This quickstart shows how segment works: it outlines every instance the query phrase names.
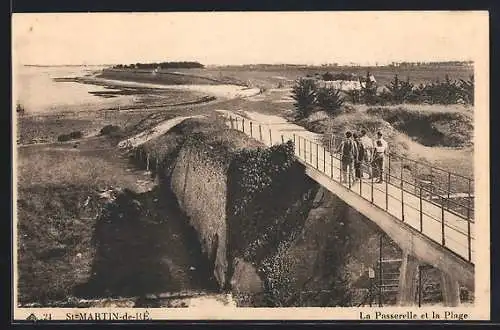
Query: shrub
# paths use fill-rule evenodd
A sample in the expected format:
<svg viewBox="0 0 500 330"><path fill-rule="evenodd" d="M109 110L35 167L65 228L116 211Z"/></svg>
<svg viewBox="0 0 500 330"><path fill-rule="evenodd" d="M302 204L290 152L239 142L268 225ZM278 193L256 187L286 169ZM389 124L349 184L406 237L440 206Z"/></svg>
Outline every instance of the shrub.
<svg viewBox="0 0 500 330"><path fill-rule="evenodd" d="M392 97L392 102L399 104L403 103L409 100L411 97L414 85L410 81L408 76L406 80L407 81L403 81L398 78L398 75L395 75L393 79L387 87L388 91Z"/></svg>
<svg viewBox="0 0 500 330"><path fill-rule="evenodd" d="M78 139L83 137L83 133L80 131L74 131L68 134L62 134L58 136L58 140L59 142L63 142L71 140Z"/></svg>
<svg viewBox="0 0 500 330"><path fill-rule="evenodd" d="M296 108L296 119L302 119L308 117L313 111L315 105L316 99L317 88L316 84L313 80L309 79L298 79L292 89L292 98L296 101L294 104Z"/></svg>
<svg viewBox="0 0 500 330"><path fill-rule="evenodd" d="M354 89L346 91L345 90L346 97L347 95L347 100L353 104L357 104L361 102L362 91Z"/></svg>
<svg viewBox="0 0 500 330"><path fill-rule="evenodd" d="M70 139L78 139L83 137L83 133L80 131L74 131L70 133L69 134Z"/></svg>
<svg viewBox="0 0 500 330"><path fill-rule="evenodd" d="M320 88L317 92L316 103L320 108L330 115L334 115L338 114L341 110L343 103L344 105L344 100L341 94L340 90L333 88Z"/></svg>
<svg viewBox="0 0 500 330"><path fill-rule="evenodd" d="M455 104L459 103L462 94L461 93L460 85L456 81L452 81L447 74L444 81L437 80L428 84L421 84L412 92L416 95L415 102L420 102L434 104Z"/></svg>
<svg viewBox="0 0 500 330"><path fill-rule="evenodd" d="M474 105L474 88L475 86L474 81L474 77L475 76L471 75L468 81L461 79L458 85L459 98L463 103L468 104Z"/></svg>
<svg viewBox="0 0 500 330"><path fill-rule="evenodd" d="M364 83L361 84L361 101L365 103L371 105L377 104L377 87L375 83L370 79L370 74L371 73L367 72L366 78L362 79Z"/></svg>
<svg viewBox="0 0 500 330"><path fill-rule="evenodd" d="M119 126L113 125L105 125L100 131L100 135L113 135L121 131L121 129Z"/></svg>

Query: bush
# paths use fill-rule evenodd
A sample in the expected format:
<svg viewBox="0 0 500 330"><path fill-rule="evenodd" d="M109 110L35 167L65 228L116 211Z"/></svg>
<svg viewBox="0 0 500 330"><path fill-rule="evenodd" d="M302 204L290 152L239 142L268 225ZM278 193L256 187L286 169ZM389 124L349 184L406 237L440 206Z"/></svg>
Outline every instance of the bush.
<svg viewBox="0 0 500 330"><path fill-rule="evenodd" d="M78 139L83 137L83 133L80 131L74 131L68 134L62 134L58 136L58 140L59 142L63 142L71 140Z"/></svg>
<svg viewBox="0 0 500 330"><path fill-rule="evenodd" d="M313 111L315 104L316 100L317 86L314 80L308 79L304 79L300 78L302 79L297 80L295 84L292 89L292 98L296 101L294 104L296 108L296 119L303 119L309 116Z"/></svg>
<svg viewBox="0 0 500 330"><path fill-rule="evenodd" d="M362 79L363 83L360 90L345 91L347 98L352 104L364 103L368 105L376 105L399 104L407 103L420 104L424 103L431 104L474 104L474 78L472 75L467 81L462 79L458 81L454 81L446 74L444 81L437 80L426 84L422 83L415 87L408 76L406 80L400 80L396 74L393 79L381 92L377 92L377 88L375 84L368 79L369 73L366 79Z"/></svg>
<svg viewBox="0 0 500 330"><path fill-rule="evenodd" d="M354 89L346 91L345 92L347 99L353 104L357 104L361 103L362 95L362 91Z"/></svg>
<svg viewBox="0 0 500 330"><path fill-rule="evenodd" d="M320 108L330 115L337 115L341 110L343 103L344 105L344 100L341 94L340 90L333 88L320 88L317 92L316 103Z"/></svg>
<svg viewBox="0 0 500 330"><path fill-rule="evenodd" d="M474 77L472 74L467 82L461 78L459 83L458 84L458 91L460 96L459 97L461 101L465 104L469 104L474 105L474 90L475 86L474 81Z"/></svg>
<svg viewBox="0 0 500 330"><path fill-rule="evenodd" d="M121 127L114 125L105 125L100 131L100 135L113 135L121 131Z"/></svg>
<svg viewBox="0 0 500 330"><path fill-rule="evenodd" d="M398 75L395 75L393 79L389 85L386 85L388 91L391 96L391 101L398 104L408 101L411 97L413 90L414 85L410 81L408 76L406 80L407 81L403 81L398 78Z"/></svg>

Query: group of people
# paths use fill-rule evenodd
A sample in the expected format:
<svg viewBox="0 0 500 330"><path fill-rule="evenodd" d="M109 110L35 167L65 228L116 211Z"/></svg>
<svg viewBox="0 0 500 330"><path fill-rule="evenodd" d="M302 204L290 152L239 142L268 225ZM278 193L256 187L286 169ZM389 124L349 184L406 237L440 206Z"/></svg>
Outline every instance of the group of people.
<svg viewBox="0 0 500 330"><path fill-rule="evenodd" d="M351 184L363 178L365 172L369 178L377 179L377 183L383 182L383 175L385 164L385 156L388 155L388 144L383 138L382 132L377 132L377 138L374 140L368 136L366 130L363 129L359 134L348 131L345 134L345 138L341 143L337 149L337 153L341 155L342 182Z"/></svg>

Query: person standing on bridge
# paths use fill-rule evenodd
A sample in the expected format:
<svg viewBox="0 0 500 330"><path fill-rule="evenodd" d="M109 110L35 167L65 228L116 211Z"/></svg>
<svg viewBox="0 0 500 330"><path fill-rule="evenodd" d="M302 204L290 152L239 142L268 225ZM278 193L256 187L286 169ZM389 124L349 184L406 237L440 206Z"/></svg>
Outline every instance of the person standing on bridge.
<svg viewBox="0 0 500 330"><path fill-rule="evenodd" d="M379 131L377 134L377 140L375 141L375 145L373 158L372 165L374 172L375 170L374 176L378 177L377 183L383 182L383 173L385 169L385 158L388 154L388 145L386 141L382 137L382 133Z"/></svg>
<svg viewBox="0 0 500 330"><path fill-rule="evenodd" d="M357 156L354 161L355 177L356 180L362 178L361 167L362 162L363 160L364 148L362 143L361 143L359 135L357 133L353 133L353 138L355 142L357 150Z"/></svg>
<svg viewBox="0 0 500 330"><path fill-rule="evenodd" d="M341 143L337 151L341 156L341 166L342 174L341 182L346 183L352 184L354 180L353 172L354 168L354 162L358 155L358 150L355 142L352 137L352 133L349 131L345 133L345 139Z"/></svg>
<svg viewBox="0 0 500 330"><path fill-rule="evenodd" d="M361 132L360 142L363 148L363 154L361 155L362 161L361 176L363 176L363 172L365 169L368 173L370 179L373 175L372 171L372 167L371 163L372 161L374 148L374 144L373 140L369 137L368 138L367 133L365 129L362 129Z"/></svg>

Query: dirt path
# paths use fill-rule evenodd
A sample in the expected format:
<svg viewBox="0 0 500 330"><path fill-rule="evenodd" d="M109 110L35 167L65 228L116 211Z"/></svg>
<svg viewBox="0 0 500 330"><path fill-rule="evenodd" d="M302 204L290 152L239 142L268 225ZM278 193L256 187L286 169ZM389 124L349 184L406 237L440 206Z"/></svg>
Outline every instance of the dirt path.
<svg viewBox="0 0 500 330"><path fill-rule="evenodd" d="M163 121L151 128L143 131L131 137L121 141L117 144L119 148L133 148L138 146L150 140L160 136L166 133L172 128L183 121L189 118L199 118L204 116L198 115L194 116L187 116L177 117Z"/></svg>

